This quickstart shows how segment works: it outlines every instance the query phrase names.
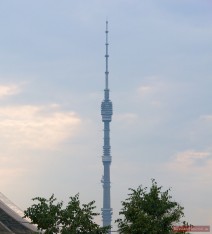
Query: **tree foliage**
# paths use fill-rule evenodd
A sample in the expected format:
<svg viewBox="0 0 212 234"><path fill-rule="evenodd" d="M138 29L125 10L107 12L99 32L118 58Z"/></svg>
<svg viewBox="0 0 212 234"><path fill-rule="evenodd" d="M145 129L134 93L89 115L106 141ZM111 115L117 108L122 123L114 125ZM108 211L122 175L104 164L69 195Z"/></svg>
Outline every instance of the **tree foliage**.
<svg viewBox="0 0 212 234"><path fill-rule="evenodd" d="M53 195L48 199L38 197L31 199L37 203L34 204L25 211L24 210L25 218L30 218L33 224L36 224L39 230L40 231L44 231L45 234L56 234L54 233L69 234L87 233L98 234L103 234L108 233L109 227L101 227L93 221L94 217L98 216L99 214L94 212L95 207L95 203L96 202L92 201L87 204L80 205L79 194L71 197L66 207L63 209L63 202L57 202L57 200Z"/></svg>
<svg viewBox="0 0 212 234"><path fill-rule="evenodd" d="M146 186L144 189L141 185L136 189L129 189L131 192L126 200L122 202L122 207L119 213L123 218L116 220L118 224L119 232L122 234L168 234L173 233L172 231L173 225L179 224L180 220L184 216L183 209L178 203L172 200L172 196L169 195L170 189L169 189L164 192L161 191L163 188L158 186L156 181L153 178L152 185L148 193Z"/></svg>

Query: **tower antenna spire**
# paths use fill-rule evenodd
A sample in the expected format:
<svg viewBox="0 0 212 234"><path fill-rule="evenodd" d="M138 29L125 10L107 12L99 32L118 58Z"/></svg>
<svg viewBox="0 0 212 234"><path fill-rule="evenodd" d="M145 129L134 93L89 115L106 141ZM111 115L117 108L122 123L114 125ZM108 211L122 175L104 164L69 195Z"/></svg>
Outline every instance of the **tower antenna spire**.
<svg viewBox="0 0 212 234"><path fill-rule="evenodd" d="M106 36L106 50L105 59L106 61L105 79L104 100L102 101L101 108L102 121L104 124L104 137L103 154L102 159L104 170L103 176L101 181L103 186L103 201L102 216L103 226L111 226L112 216L112 211L110 197L110 174L111 156L110 135L110 123L112 119L113 110L112 105L112 103L109 98L109 88L108 81L109 77L108 64L108 60L109 56L108 51L108 21L106 21L106 32L105 30ZM111 233L111 231L108 232Z"/></svg>
<svg viewBox="0 0 212 234"><path fill-rule="evenodd" d="M109 34L108 27L108 21L106 21L106 32L105 30L106 36L106 45L105 43L106 47L106 52L105 56L106 62L105 79L105 88L107 91L108 87L108 80L109 76L108 65L108 57L109 59L108 48L109 45L108 40L108 32Z"/></svg>

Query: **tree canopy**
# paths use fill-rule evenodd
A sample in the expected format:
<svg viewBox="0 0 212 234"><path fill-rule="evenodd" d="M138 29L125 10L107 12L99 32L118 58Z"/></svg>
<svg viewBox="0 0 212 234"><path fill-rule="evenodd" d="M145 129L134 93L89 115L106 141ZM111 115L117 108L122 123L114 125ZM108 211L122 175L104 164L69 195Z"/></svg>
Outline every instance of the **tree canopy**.
<svg viewBox="0 0 212 234"><path fill-rule="evenodd" d="M156 181L153 178L152 184L149 190L145 187L140 186L136 189L129 188L130 192L125 201L122 201L122 207L120 213L119 211L120 218L115 221L118 225L118 232L121 234L174 234L186 233L185 229L180 232L174 232L172 227L177 226L188 227L188 223L180 221L184 216L183 208L180 204L173 200L170 194L170 189L162 192L162 186L158 186ZM43 231L44 234L55 234L59 233L64 234L104 234L109 233L110 227L101 227L94 222L94 218L100 214L94 212L95 208L95 201L92 201L87 204L80 204L79 194L74 195L76 196L71 197L66 207L62 202L58 202L53 194L49 199L38 197L31 199L36 202L24 212L26 218L30 218L33 224L37 225L39 231Z"/></svg>
<svg viewBox="0 0 212 234"><path fill-rule="evenodd" d="M34 204L25 211L24 210L25 218L30 218L33 224L36 224L39 230L40 231L44 231L45 234L53 234L57 233L66 234L74 234L83 233L90 234L88 233L97 234L103 234L108 233L109 227L101 227L93 221L94 217L98 216L99 214L93 211L96 207L94 201L92 201L87 204L80 205L79 194L74 195L76 196L70 197L67 207L63 208L63 202L57 202L57 200L53 195L48 199L38 197L31 199L37 203Z"/></svg>
<svg viewBox="0 0 212 234"><path fill-rule="evenodd" d="M152 184L150 189L148 193L146 186L144 189L141 185L136 189L129 189L131 192L126 200L122 202L122 207L120 212L121 218L115 221L118 223L119 233L124 234L169 234L174 232L172 230L174 225L179 225L181 219L184 215L183 210L184 208L174 201L172 201L172 196L169 195L170 189L169 189L162 193L162 187L157 185L157 182L152 178ZM185 225L185 222L182 224Z"/></svg>

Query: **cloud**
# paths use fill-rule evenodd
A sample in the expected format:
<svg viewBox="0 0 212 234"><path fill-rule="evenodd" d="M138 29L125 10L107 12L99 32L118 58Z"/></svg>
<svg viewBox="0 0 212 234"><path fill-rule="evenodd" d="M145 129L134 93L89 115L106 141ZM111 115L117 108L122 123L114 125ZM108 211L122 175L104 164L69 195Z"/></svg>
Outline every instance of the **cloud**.
<svg viewBox="0 0 212 234"><path fill-rule="evenodd" d="M135 123L139 120L139 116L137 114L133 113L124 113L122 114L118 114L114 116L114 119L118 121L124 122L125 124L130 125Z"/></svg>
<svg viewBox="0 0 212 234"><path fill-rule="evenodd" d="M76 113L72 112L63 112L58 109L57 105L43 106L38 106L27 105L23 106L16 106L0 107L0 141L5 145L3 146L15 149L25 148L34 149L52 149L56 148L59 143L66 139L75 135L79 126L80 126L81 120Z"/></svg>
<svg viewBox="0 0 212 234"><path fill-rule="evenodd" d="M141 85L138 89L138 90L141 95L144 95L152 93L154 91L154 87L149 85Z"/></svg>
<svg viewBox="0 0 212 234"><path fill-rule="evenodd" d="M166 96L170 94L171 85L166 81L159 77L155 76L150 76L152 77L146 77L142 83L137 89L137 95L140 100L144 103L149 103L147 104L157 108L162 106L164 103L164 97L168 97Z"/></svg>
<svg viewBox="0 0 212 234"><path fill-rule="evenodd" d="M202 119L203 121L208 123L212 123L212 115L204 115L200 117L201 121Z"/></svg>
<svg viewBox="0 0 212 234"><path fill-rule="evenodd" d="M210 149L201 151L193 150L188 150L177 153L169 162L162 164L161 171L163 173L165 183L172 183L177 197L180 202L185 205L185 211L186 217L190 217L190 222L194 224L203 223L211 223L211 207L207 205L212 192L211 188L212 166L212 152ZM185 196L189 194L191 196Z"/></svg>
<svg viewBox="0 0 212 234"><path fill-rule="evenodd" d="M44 106L26 105L0 107L0 146L1 150L0 155L0 181L2 191L11 187L14 189L19 189L18 187L31 186L29 185L34 177L34 186L31 190L36 189L36 187L39 182L39 176L44 170L46 173L46 166L54 163L55 160L61 153L67 140L71 141L74 137L78 136L81 129L82 119L74 112L63 111L57 104L53 104Z"/></svg>
<svg viewBox="0 0 212 234"><path fill-rule="evenodd" d="M5 97L15 95L17 94L21 91L20 86L12 84L13 85L0 85L0 99Z"/></svg>
<svg viewBox="0 0 212 234"><path fill-rule="evenodd" d="M210 152L204 151L196 151L190 150L182 152L181 152L175 155L171 162L170 162L167 164L170 169L173 170L181 172L184 171L192 171L199 168L205 167L207 163L208 163L210 159L211 161L210 156L212 156L212 155Z"/></svg>
<svg viewBox="0 0 212 234"><path fill-rule="evenodd" d="M200 145L205 148L212 148L211 146L212 128L212 115L200 115L193 121L191 123L189 127L188 133L189 133L188 137L190 141L193 145Z"/></svg>

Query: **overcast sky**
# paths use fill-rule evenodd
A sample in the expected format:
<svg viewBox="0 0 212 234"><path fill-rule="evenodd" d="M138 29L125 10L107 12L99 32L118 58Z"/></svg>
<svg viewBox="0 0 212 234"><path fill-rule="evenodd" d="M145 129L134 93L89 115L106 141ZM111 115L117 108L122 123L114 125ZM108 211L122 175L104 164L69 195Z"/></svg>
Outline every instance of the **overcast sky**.
<svg viewBox="0 0 212 234"><path fill-rule="evenodd" d="M50 197L53 192L61 200L67 201L68 197L79 192L82 202L96 201L98 212L102 207L102 186L100 182L103 170L101 158L102 154L103 137L100 107L103 98L105 63L105 20L109 19L109 61L111 98L114 108L111 130L112 163L111 167L113 220L117 218L121 201L127 197L129 187L135 188L140 185L149 186L153 177L165 190L171 187L173 198L185 207L186 220L195 225L212 225L212 104L212 68L211 64L212 54L212 0L97 0L83 1L65 0L61 1L51 0L0 1L0 26L1 32L0 45L0 191L24 210L32 204L31 199L36 196Z"/></svg>

